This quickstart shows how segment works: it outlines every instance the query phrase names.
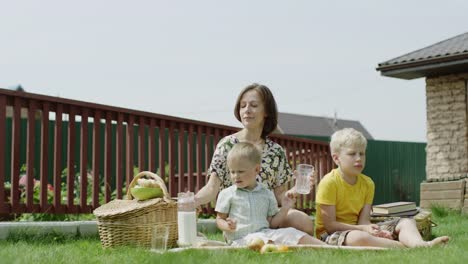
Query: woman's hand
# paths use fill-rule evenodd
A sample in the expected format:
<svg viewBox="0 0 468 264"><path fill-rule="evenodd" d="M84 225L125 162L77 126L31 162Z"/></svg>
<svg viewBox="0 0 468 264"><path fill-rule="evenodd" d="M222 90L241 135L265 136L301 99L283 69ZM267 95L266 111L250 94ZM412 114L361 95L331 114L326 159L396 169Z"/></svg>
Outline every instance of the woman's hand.
<svg viewBox="0 0 468 264"><path fill-rule="evenodd" d="M283 207L289 209L294 207L296 201L296 197L297 195L293 189L286 191L283 197L281 202L282 206Z"/></svg>
<svg viewBox="0 0 468 264"><path fill-rule="evenodd" d="M312 173L312 174L309 175L309 178L310 190L313 191L315 187L315 184L317 176L317 171L314 169Z"/></svg>
<svg viewBox="0 0 468 264"><path fill-rule="evenodd" d="M284 196L289 198L292 199L296 199L297 197L297 192L295 191L295 187L292 188L284 193Z"/></svg>
<svg viewBox="0 0 468 264"><path fill-rule="evenodd" d="M206 204L210 202L215 200L218 193L219 193L221 186L221 180L220 180L215 172L212 172L209 178L208 183L199 190L195 195L195 206L197 207L201 205Z"/></svg>
<svg viewBox="0 0 468 264"><path fill-rule="evenodd" d="M317 171L314 169L311 174L310 173L308 177L309 187L310 191L313 191L315 187L315 184L317 176ZM293 173L293 179L297 179L297 170L294 170Z"/></svg>

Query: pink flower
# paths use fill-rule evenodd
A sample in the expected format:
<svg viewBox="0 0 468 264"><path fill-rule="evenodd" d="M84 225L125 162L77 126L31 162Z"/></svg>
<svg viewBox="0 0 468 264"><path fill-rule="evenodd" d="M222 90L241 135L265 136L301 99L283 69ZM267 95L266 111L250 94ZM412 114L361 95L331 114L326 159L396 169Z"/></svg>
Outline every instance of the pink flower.
<svg viewBox="0 0 468 264"><path fill-rule="evenodd" d="M24 174L20 176L19 182L19 186L26 186L27 182L27 176L28 175ZM34 185L35 187L36 183L41 183L35 179L33 179L33 187Z"/></svg>
<svg viewBox="0 0 468 264"><path fill-rule="evenodd" d="M24 174L20 176L19 185L22 186L26 186L27 180L27 176L28 175Z"/></svg>

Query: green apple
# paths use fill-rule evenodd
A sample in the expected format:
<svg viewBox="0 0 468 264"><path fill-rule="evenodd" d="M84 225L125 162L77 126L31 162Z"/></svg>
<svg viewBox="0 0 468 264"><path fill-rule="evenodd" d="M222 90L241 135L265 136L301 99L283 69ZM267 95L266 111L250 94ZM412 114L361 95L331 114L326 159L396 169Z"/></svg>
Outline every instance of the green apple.
<svg viewBox="0 0 468 264"><path fill-rule="evenodd" d="M278 252L287 252L289 251L289 247L285 245L278 245L277 248L278 248Z"/></svg>
<svg viewBox="0 0 468 264"><path fill-rule="evenodd" d="M248 244L249 249L256 251L260 251L265 244L263 240L259 238L253 238Z"/></svg>
<svg viewBox="0 0 468 264"><path fill-rule="evenodd" d="M265 253L277 252L278 250L277 246L273 244L266 244L261 248L260 253L264 254Z"/></svg>

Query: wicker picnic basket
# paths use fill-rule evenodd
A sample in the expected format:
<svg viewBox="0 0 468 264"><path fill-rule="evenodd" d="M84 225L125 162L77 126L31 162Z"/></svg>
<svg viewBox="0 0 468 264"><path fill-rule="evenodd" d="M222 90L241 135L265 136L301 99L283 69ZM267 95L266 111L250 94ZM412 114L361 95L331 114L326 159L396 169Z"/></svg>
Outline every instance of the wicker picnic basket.
<svg viewBox="0 0 468 264"><path fill-rule="evenodd" d="M417 227L423 238L423 239L427 241L432 239L432 227L436 227L438 225L431 221L431 217L432 215L431 211L421 209L419 213L413 217L416 221Z"/></svg>
<svg viewBox="0 0 468 264"><path fill-rule="evenodd" d="M157 175L147 171L143 171L136 175L128 187L126 200L117 199L105 204L94 210L94 214L98 220L98 227L101 243L104 248L125 245L136 245L146 247L150 247L151 241L151 231L154 226L169 226L168 248L176 246L177 236L178 232L177 227L177 205L175 201L171 200L163 180ZM143 176L150 177L157 181L164 193L164 197L151 199L143 201L138 201L131 196L130 189L136 185L137 180Z"/></svg>

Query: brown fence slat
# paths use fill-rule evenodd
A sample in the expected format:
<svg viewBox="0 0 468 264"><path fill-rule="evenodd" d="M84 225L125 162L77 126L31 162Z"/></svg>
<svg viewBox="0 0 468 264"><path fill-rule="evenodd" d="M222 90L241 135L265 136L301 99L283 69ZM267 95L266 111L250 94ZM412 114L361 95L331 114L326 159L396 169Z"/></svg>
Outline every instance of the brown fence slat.
<svg viewBox="0 0 468 264"><path fill-rule="evenodd" d="M53 203L55 211L61 210L61 184L62 162L62 120L63 108L61 104L58 104L56 107L55 117L54 138L54 174L53 178L54 178L53 182L54 190L54 198Z"/></svg>
<svg viewBox="0 0 468 264"><path fill-rule="evenodd" d="M298 143L296 143L295 146L296 148L295 153L297 153L297 165L300 164L305 163L303 149L304 149L302 141ZM297 200L299 201L298 209L304 209L304 199L306 195L299 195ZM293 168L296 169L296 166Z"/></svg>
<svg viewBox="0 0 468 264"><path fill-rule="evenodd" d="M324 147L323 146L324 150L323 154L324 158L324 163L328 164L327 165L325 172L326 173L330 171L333 167L333 162L329 157L328 159L329 155L330 157L328 149L330 148Z"/></svg>
<svg viewBox="0 0 468 264"><path fill-rule="evenodd" d="M202 128L201 126L197 126L197 131L196 150L197 169L196 182L196 191L200 190L203 186L202 185L202 170L203 172L202 165Z"/></svg>
<svg viewBox="0 0 468 264"><path fill-rule="evenodd" d="M140 117L139 120L139 124L138 143L138 148L139 152L138 159L138 163L139 171L144 171L146 170L145 159L145 150L144 146L145 136L144 138L145 119L144 117Z"/></svg>
<svg viewBox="0 0 468 264"><path fill-rule="evenodd" d="M294 142L288 141L288 145L289 144L292 155L292 168L295 169L296 169L297 165L297 155L296 150L297 152L296 142Z"/></svg>
<svg viewBox="0 0 468 264"><path fill-rule="evenodd" d="M6 166L5 161L6 151L7 151L5 147L0 149L0 213L6 213L7 209L5 205L5 200L6 196L5 189L5 174L6 174L5 170ZM0 146L5 146L6 136L6 96L0 94Z"/></svg>
<svg viewBox="0 0 468 264"><path fill-rule="evenodd" d="M169 181L169 186L168 186L171 196L173 196L177 195L177 186L175 180L175 150L174 129L174 125L175 125L172 121L169 125L169 133L168 137L169 141L169 173L168 177Z"/></svg>
<svg viewBox="0 0 468 264"><path fill-rule="evenodd" d="M82 208L86 207L87 203L87 199L88 193L87 194L88 178L88 173L87 169L88 159L88 118L89 116L88 109L82 109L81 122L81 130L80 134L81 136L80 159L80 175L79 179L80 187L79 185L80 191L80 207Z"/></svg>
<svg viewBox="0 0 468 264"><path fill-rule="evenodd" d="M7 209L5 204L6 200L5 183L6 169L5 171L6 166L5 162L6 152L7 151L6 147L2 147L0 150L0 213L6 213ZM6 142L6 109L7 103L6 96L0 94L0 146L5 146Z"/></svg>
<svg viewBox="0 0 468 264"><path fill-rule="evenodd" d="M216 143L217 145L220 139L220 130L217 128L215 128L214 131L213 141L213 145L216 146ZM210 156L212 156L211 154Z"/></svg>
<svg viewBox="0 0 468 264"><path fill-rule="evenodd" d="M117 152L117 157L116 162L117 170L116 174L117 174L116 180L117 198L117 199L121 199L123 195L122 196L123 182L123 178L125 174L123 170L124 158L124 138L123 121L124 117L123 113L118 113L117 128L117 142L116 146Z"/></svg>
<svg viewBox="0 0 468 264"><path fill-rule="evenodd" d="M302 157L301 142L294 142L294 146L295 152L294 152L296 156L296 165L301 164L302 162Z"/></svg>
<svg viewBox="0 0 468 264"><path fill-rule="evenodd" d="M193 125L189 125L188 133L187 150L187 155L188 175L187 179L188 189L190 191L194 191L194 184L193 175L194 171L193 156L194 145L193 138L194 134L194 129Z"/></svg>
<svg viewBox="0 0 468 264"><path fill-rule="evenodd" d="M45 102L42 106L41 134L41 140L40 171L40 181L41 185L40 194L40 204L42 210L46 208L48 203L47 197L48 187L48 167L49 153L48 149L49 141L49 103Z"/></svg>
<svg viewBox="0 0 468 264"><path fill-rule="evenodd" d="M68 158L67 163L67 203L68 211L70 211L74 204L74 192L75 170L75 144L76 140L75 131L75 112L74 107L70 107L69 112L68 136L68 145L67 154Z"/></svg>
<svg viewBox="0 0 468 264"><path fill-rule="evenodd" d="M307 160L307 144L305 142L301 142L301 156L302 154L301 162L306 164L310 164L309 163Z"/></svg>
<svg viewBox="0 0 468 264"><path fill-rule="evenodd" d="M211 158L213 155L216 148L216 146L220 140L220 134L222 133L220 129L218 128L214 128L213 142L210 147L210 161L211 163ZM214 208L210 208L210 213L215 212L212 209Z"/></svg>
<svg viewBox="0 0 468 264"><path fill-rule="evenodd" d="M301 158L302 163L307 164L311 164L308 159L308 144L304 142L301 142L301 146L302 160ZM309 203L311 195L310 191L309 194L304 195L303 198L303 203L304 209L309 209L310 207L310 203Z"/></svg>
<svg viewBox="0 0 468 264"><path fill-rule="evenodd" d="M101 112L96 110L94 114L93 127L93 134L92 138L93 138L92 146L93 156L92 154L93 159L92 166L92 184L93 188L92 195L92 205L97 208L99 205L100 179L99 181L100 161L101 154L100 149L100 140Z"/></svg>
<svg viewBox="0 0 468 264"><path fill-rule="evenodd" d="M186 188L184 175L185 173L184 144L184 136L185 132L184 130L184 126L181 122L179 125L178 132L178 192L184 192Z"/></svg>
<svg viewBox="0 0 468 264"><path fill-rule="evenodd" d="M319 149L319 159L320 161L319 166L319 170L321 177L320 179L322 179L326 172L327 164L326 165L326 160L324 160L324 150L323 146L320 146Z"/></svg>
<svg viewBox="0 0 468 264"><path fill-rule="evenodd" d="M21 110L21 99L16 97L15 96L13 108L12 140L11 151L12 149L11 169L11 188L10 199L12 208L12 212L18 210L19 204L20 193L19 186L20 162L20 132L21 122L20 118Z"/></svg>
<svg viewBox="0 0 468 264"><path fill-rule="evenodd" d="M314 167L315 171L315 178L314 187L312 191L313 196L312 197L313 200L315 200L315 197L319 180L319 174L318 167L319 161L317 157L318 156L316 150L317 150L317 146L316 144L312 144L311 149L311 156L312 160L311 163Z"/></svg>
<svg viewBox="0 0 468 264"><path fill-rule="evenodd" d="M294 140L293 145L294 152L293 153L295 164L294 168L296 168L299 163L300 165L301 161L300 144L300 142L295 142Z"/></svg>
<svg viewBox="0 0 468 264"><path fill-rule="evenodd" d="M111 170L112 150L112 116L110 112L106 112L105 127L105 133L104 138L105 142L104 163L104 184L105 188L104 192L105 200L106 203L110 201L111 199L111 195L112 191L111 186Z"/></svg>
<svg viewBox="0 0 468 264"><path fill-rule="evenodd" d="M325 148L326 152L325 150L326 161L327 161L329 165L327 171L328 172L332 170L332 169L336 167L336 165L331 157L331 154L330 149L327 145Z"/></svg>
<svg viewBox="0 0 468 264"><path fill-rule="evenodd" d="M127 126L127 132L126 143L127 147L126 154L126 189L128 189L131 181L132 181L133 177L134 154L134 140L133 142L134 136L134 116L130 115L128 119Z"/></svg>
<svg viewBox="0 0 468 264"><path fill-rule="evenodd" d="M204 136L205 140L205 170L208 171L211 162L212 156L212 154L210 148L210 136L209 136L211 131L209 127L205 127L205 132ZM217 141L216 143L213 144L217 144ZM208 174L207 177L209 176Z"/></svg>
<svg viewBox="0 0 468 264"><path fill-rule="evenodd" d="M165 135L166 127L165 120L161 120L159 124L159 171L160 175L159 175L162 179L166 179L166 181L165 181L167 185L169 184L168 180L166 178L165 166L166 160L165 162L165 157L166 151L165 153L166 145Z"/></svg>
<svg viewBox="0 0 468 264"><path fill-rule="evenodd" d="M300 153L299 158L299 163L301 164L305 164L306 162L306 144L303 142L299 142L297 143L298 147L298 152Z"/></svg>
<svg viewBox="0 0 468 264"><path fill-rule="evenodd" d="M34 149L35 143L35 119L36 101L30 101L28 110L27 123L27 128L26 165L26 205L28 210L31 210L34 200L33 194L34 184L34 163L35 153Z"/></svg>
<svg viewBox="0 0 468 264"><path fill-rule="evenodd" d="M309 143L306 143L306 163L312 165L313 167L313 156L312 158L313 153L312 150L313 144ZM315 195L315 182L311 182L312 184L311 190L307 197L307 200L310 201L308 208L310 209L314 208L312 206L312 201L314 201ZM314 168L315 170L315 167Z"/></svg>
<svg viewBox="0 0 468 264"><path fill-rule="evenodd" d="M149 136L148 134L149 142L148 160L149 162L149 171L154 172L156 172L156 148L155 129L155 120L150 118L150 122L148 130Z"/></svg>

